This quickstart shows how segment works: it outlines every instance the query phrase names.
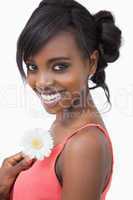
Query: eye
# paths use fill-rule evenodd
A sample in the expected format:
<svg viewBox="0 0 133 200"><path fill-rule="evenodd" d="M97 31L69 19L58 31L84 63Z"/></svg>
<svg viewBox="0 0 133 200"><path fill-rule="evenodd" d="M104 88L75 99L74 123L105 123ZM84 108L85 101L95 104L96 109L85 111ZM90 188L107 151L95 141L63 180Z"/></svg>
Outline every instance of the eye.
<svg viewBox="0 0 133 200"><path fill-rule="evenodd" d="M37 66L33 64L26 64L26 66L27 70L33 72L37 70Z"/></svg>
<svg viewBox="0 0 133 200"><path fill-rule="evenodd" d="M67 63L56 63L53 67L55 72L56 71L62 71L66 70L69 66L69 64Z"/></svg>

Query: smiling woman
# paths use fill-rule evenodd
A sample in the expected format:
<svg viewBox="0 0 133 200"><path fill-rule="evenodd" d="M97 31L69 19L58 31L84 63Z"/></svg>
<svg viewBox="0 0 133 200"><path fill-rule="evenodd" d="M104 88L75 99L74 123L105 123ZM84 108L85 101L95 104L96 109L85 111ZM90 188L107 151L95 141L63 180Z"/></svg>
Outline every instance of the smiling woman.
<svg viewBox="0 0 133 200"><path fill-rule="evenodd" d="M90 72L91 73L91 80L96 84L95 87L88 89L93 89L97 87L102 87L104 90L109 103L111 104L110 100L110 96L109 92L108 87L105 81L105 69L108 65L108 62L114 62L119 56L119 49L121 41L121 31L114 24L114 19L111 13L106 11L102 11L92 16L87 9L86 10L83 6L76 2L70 1L65 2L65 1L60 2L60 1L55 2L49 1L42 1L37 9L33 13L31 17L27 23L18 40L17 57L17 61L20 72L24 81L26 79L22 64L23 58L25 62L30 57L34 55L52 38L59 35L58 33L64 32L73 34L75 42L77 47L80 51L80 55L82 54L82 58L87 58L87 63L89 58L89 57L94 50L98 49L99 58L96 69ZM66 48L64 41L58 41L59 48L61 47L60 51ZM52 52L55 52L56 46L52 44L50 51L52 58ZM71 47L71 42L66 45L69 46ZM56 55L60 56L60 52ZM43 59L46 60L47 56ZM72 47L71 51L74 49ZM57 71L60 72L60 70Z"/></svg>
<svg viewBox="0 0 133 200"><path fill-rule="evenodd" d="M107 192L111 183L113 168L113 151L111 141L105 125L100 114L93 101L90 90L99 87L103 88L108 101L111 105L109 89L106 83L105 69L108 65L108 63L113 62L118 59L121 42L121 30L115 25L115 21L111 12L107 11L100 11L93 15L83 6L79 3L73 0L43 0L35 10L26 24L19 37L17 43L17 53L16 57L19 70L23 81L30 86L40 99L44 107L48 113L56 115L56 119L51 126L51 135L54 141L54 146L49 157L40 161L38 160L32 165L30 169L21 172L17 178L11 191L11 200L37 200L41 199L54 200L105 200ZM90 80L96 85L90 88L88 80ZM24 70L24 64L26 68L26 74Z"/></svg>

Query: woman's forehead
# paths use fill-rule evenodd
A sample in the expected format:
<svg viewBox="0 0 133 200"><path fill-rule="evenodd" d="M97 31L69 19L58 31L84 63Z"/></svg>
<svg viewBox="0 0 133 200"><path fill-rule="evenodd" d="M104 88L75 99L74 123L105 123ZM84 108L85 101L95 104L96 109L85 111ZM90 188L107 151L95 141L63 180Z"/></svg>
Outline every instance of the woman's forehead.
<svg viewBox="0 0 133 200"><path fill-rule="evenodd" d="M80 52L77 46L77 44L75 38L73 34L69 32L61 32L61 33L49 39L45 45L41 48L35 56L39 58L43 56L48 57L70 57L74 56L78 54L80 54Z"/></svg>

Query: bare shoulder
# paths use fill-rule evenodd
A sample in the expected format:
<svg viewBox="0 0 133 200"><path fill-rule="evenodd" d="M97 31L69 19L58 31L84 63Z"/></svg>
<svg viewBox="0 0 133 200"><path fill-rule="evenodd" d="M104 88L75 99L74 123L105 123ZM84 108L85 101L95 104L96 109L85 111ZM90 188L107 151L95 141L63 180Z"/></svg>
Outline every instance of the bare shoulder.
<svg viewBox="0 0 133 200"><path fill-rule="evenodd" d="M96 153L96 155L99 153L104 154L105 152L104 153L105 148L108 148L108 142L109 142L101 130L95 127L87 127L81 130L69 139L64 150L64 156L67 156L67 154L75 154L75 157L77 152L78 154L76 155L84 154L88 155L93 152L93 157Z"/></svg>
<svg viewBox="0 0 133 200"><path fill-rule="evenodd" d="M105 183L105 179L107 175L108 167L109 166L108 141L101 130L95 127L86 127L71 137L65 146L62 157L62 168L61 172L63 181L63 189L62 194L63 200L68 199L80 199L88 200L89 198L95 200L100 199L100 196L103 190Z"/></svg>

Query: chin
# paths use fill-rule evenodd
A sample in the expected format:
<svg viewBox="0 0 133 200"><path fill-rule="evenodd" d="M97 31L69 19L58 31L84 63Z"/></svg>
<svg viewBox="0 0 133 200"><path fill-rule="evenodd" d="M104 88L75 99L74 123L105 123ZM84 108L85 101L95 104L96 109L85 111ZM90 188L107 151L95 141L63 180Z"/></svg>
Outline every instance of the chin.
<svg viewBox="0 0 133 200"><path fill-rule="evenodd" d="M59 104L52 106L50 106L43 104L43 106L47 113L52 114L56 114L60 112L64 113L63 112L67 109L67 110L71 109L72 106L68 104L63 106L59 105Z"/></svg>

